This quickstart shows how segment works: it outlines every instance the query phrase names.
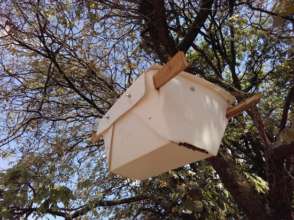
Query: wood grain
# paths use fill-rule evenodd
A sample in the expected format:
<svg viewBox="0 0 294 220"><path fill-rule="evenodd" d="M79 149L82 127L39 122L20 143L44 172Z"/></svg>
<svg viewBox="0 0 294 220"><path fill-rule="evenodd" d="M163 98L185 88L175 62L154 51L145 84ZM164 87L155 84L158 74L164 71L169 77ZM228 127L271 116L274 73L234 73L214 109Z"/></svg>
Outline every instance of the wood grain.
<svg viewBox="0 0 294 220"><path fill-rule="evenodd" d="M182 71L186 69L188 67L188 63L185 57L185 54L181 51L179 51L176 55L172 57L172 59L167 62L153 77L153 80L155 88L158 89L162 87L164 85L170 80Z"/></svg>
<svg viewBox="0 0 294 220"><path fill-rule="evenodd" d="M239 114L243 111L248 109L254 105L256 105L259 101L261 98L261 94L256 94L246 99L238 104L238 105L228 108L226 115L227 118L229 119Z"/></svg>

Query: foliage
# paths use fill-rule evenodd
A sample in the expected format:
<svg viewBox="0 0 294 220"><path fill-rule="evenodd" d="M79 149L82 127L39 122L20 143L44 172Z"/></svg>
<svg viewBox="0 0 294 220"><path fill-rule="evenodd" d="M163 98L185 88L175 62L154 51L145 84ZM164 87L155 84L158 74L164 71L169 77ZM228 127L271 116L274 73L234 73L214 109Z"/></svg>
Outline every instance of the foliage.
<svg viewBox="0 0 294 220"><path fill-rule="evenodd" d="M12 158L14 162L0 173L0 216L6 219L38 218L50 215L71 219L78 218L95 219L290 219L293 206L293 120L290 116L293 112L294 89L293 60L293 4L291 0L275 1L163 0L134 1L130 0L44 1L27 0L23 1L0 1L0 108L2 113L0 117L0 157L6 160ZM236 96L239 102L255 93L263 93L263 98L257 108L253 108L230 121L218 156L180 168L144 181L133 181L109 174L102 142L96 144L90 143L90 137L100 119L118 98L145 69L153 63L165 63L178 50L185 51L190 63L189 71L223 87Z"/></svg>

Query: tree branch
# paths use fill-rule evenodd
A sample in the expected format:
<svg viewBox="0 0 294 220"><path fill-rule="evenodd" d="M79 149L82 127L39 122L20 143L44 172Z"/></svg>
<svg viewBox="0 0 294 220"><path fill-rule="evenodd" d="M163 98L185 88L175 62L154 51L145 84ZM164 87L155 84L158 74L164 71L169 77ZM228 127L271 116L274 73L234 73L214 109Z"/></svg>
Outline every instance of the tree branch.
<svg viewBox="0 0 294 220"><path fill-rule="evenodd" d="M288 118L288 112L290 108L291 103L294 102L294 85L289 91L289 92L285 100L282 116L281 122L280 125L280 131L284 129Z"/></svg>
<svg viewBox="0 0 294 220"><path fill-rule="evenodd" d="M201 28L205 22L211 10L213 2L213 0L202 0L200 4L200 10L195 20L191 25L187 33L181 43L179 44L178 49L179 50L186 52L192 44L196 37L200 31Z"/></svg>
<svg viewBox="0 0 294 220"><path fill-rule="evenodd" d="M273 151L272 156L273 160L279 161L291 156L294 155L294 142L293 142L289 144L283 144L278 146L273 149Z"/></svg>
<svg viewBox="0 0 294 220"><path fill-rule="evenodd" d="M248 217L250 219L258 219L263 220L268 219L265 208L263 199L254 189L254 188L242 174L236 169L236 165L232 158L226 153L219 153L219 155L215 157L208 159L210 163L219 175L221 180L225 187L231 194L238 204L242 209Z"/></svg>
<svg viewBox="0 0 294 220"><path fill-rule="evenodd" d="M139 195L141 196L130 197L132 198L127 198L119 200L104 201L98 200L94 200L90 202L86 205L79 209L69 216L73 219L78 217L84 215L92 209L97 207L99 206L103 206L105 207L119 205L123 204L127 204L144 200L148 199L148 197L143 195Z"/></svg>
<svg viewBox="0 0 294 220"><path fill-rule="evenodd" d="M157 54L162 62L167 62L169 58L177 52L176 47L174 40L170 34L168 29L166 12L164 4L164 0L150 0L148 1L141 1L139 7L139 11L144 17L146 24L146 30L143 32L147 32L151 35L147 37L144 36L152 48Z"/></svg>
<svg viewBox="0 0 294 220"><path fill-rule="evenodd" d="M266 154L271 148L271 142L265 130L265 125L264 127L263 119L261 117L260 113L258 111L257 106L253 107L248 111L248 113L251 117L260 135L261 139L263 143L266 148L264 149Z"/></svg>
<svg viewBox="0 0 294 220"><path fill-rule="evenodd" d="M241 89L241 86L240 81L236 73L236 56L235 39L235 31L234 26L233 24L229 24L230 34L230 49L231 55L229 59L228 60L229 66L230 68L233 81L234 84L236 88ZM234 12L234 6L235 2L234 0L230 0L229 3L229 12L230 16L232 16Z"/></svg>
<svg viewBox="0 0 294 220"><path fill-rule="evenodd" d="M289 21L294 22L294 21L293 17L289 16L280 15L280 14L260 8L253 6L248 0L245 4L251 9L255 11L257 11L273 16L281 17L282 18Z"/></svg>
<svg viewBox="0 0 294 220"><path fill-rule="evenodd" d="M269 169L269 176L268 180L269 186L269 195L268 193L269 206L272 211L271 216L272 214L272 219L278 219L293 220L293 211L292 206L294 186L293 176L294 162L293 150L294 148L294 143L292 142L291 144L281 145L274 149L270 159L267 162Z"/></svg>

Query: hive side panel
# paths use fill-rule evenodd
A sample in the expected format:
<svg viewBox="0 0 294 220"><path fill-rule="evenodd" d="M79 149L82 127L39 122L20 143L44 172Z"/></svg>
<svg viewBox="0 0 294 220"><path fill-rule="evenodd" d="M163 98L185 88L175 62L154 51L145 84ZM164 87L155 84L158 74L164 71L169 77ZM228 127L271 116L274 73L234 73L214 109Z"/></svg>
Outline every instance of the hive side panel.
<svg viewBox="0 0 294 220"><path fill-rule="evenodd" d="M100 136L101 135L105 132L118 120L124 115L127 114L133 108L144 98L145 92L145 76L143 73L127 90L127 91L120 96L116 101L114 105L110 108L101 120L99 120L99 125L97 133L96 131L96 136Z"/></svg>
<svg viewBox="0 0 294 220"><path fill-rule="evenodd" d="M109 167L110 167L111 155L112 138L113 136L113 126L111 126L104 134L104 143L105 151Z"/></svg>
<svg viewBox="0 0 294 220"><path fill-rule="evenodd" d="M159 147L166 144L168 141L160 136L152 129L145 124L137 115L131 111L125 115L119 120L115 124L115 128L113 132L112 147L111 166L111 170L115 169L126 164L155 150ZM140 103L139 105L135 108L140 108Z"/></svg>
<svg viewBox="0 0 294 220"><path fill-rule="evenodd" d="M235 103L236 102L236 98L231 94L227 91L217 85L210 82L198 76L190 74L186 72L182 72L181 77L184 78L189 79L187 80L192 81L195 83L203 86L216 93L217 93L231 105Z"/></svg>
<svg viewBox="0 0 294 220"><path fill-rule="evenodd" d="M184 72L171 80L159 90L154 89L152 82L152 76L156 71L150 71L146 77L146 84L147 92L142 104L144 107L135 110L136 114L157 133L161 136L171 141L178 143L187 143L205 150L214 155L216 155L227 124L227 120L225 116L228 105L227 101L220 95L209 88L197 83L198 82L183 76Z"/></svg>
<svg viewBox="0 0 294 220"><path fill-rule="evenodd" d="M210 89L187 79L182 77L178 77L163 88L159 97L161 105L160 106L162 114L165 119L167 126L167 137L178 143L187 143L207 151L214 155L216 155L222 139L226 126L227 126L226 111L228 104L222 97Z"/></svg>

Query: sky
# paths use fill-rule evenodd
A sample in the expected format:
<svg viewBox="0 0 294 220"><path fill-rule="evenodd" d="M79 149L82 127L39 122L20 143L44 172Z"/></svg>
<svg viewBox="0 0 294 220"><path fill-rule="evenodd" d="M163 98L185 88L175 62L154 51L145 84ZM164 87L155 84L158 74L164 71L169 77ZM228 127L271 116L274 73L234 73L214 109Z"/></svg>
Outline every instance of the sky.
<svg viewBox="0 0 294 220"><path fill-rule="evenodd" d="M12 164L10 163L13 163L14 159L13 157L8 157L10 158L5 158L7 159L0 158L0 170L4 170L10 167L11 167Z"/></svg>

